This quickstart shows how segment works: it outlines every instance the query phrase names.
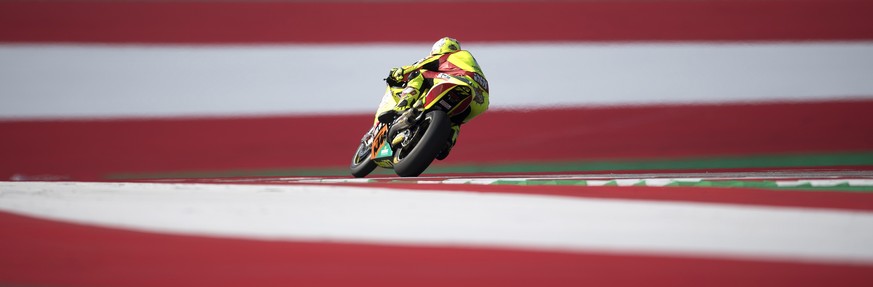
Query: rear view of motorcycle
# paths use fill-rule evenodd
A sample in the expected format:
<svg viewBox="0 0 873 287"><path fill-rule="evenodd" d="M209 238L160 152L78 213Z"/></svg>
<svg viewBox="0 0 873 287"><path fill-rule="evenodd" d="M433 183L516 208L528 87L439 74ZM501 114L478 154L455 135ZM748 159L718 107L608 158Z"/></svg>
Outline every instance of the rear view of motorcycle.
<svg viewBox="0 0 873 287"><path fill-rule="evenodd" d="M415 177L424 172L437 156L450 145L451 129L451 118L463 112L470 104L475 92L469 79L440 73L433 86L410 107L389 123L384 123L374 120L373 126L364 135L350 165L351 174L355 177L365 177L377 167L393 169L397 175L404 177ZM388 86L376 115L394 107L399 100L399 88Z"/></svg>

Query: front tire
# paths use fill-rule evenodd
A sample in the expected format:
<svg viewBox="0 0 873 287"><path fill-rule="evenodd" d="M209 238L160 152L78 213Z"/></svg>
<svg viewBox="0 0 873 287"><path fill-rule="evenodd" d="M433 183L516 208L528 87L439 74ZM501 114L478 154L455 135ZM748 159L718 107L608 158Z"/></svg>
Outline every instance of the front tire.
<svg viewBox="0 0 873 287"><path fill-rule="evenodd" d="M375 162L371 159L369 155L370 147L365 141L362 141L359 146L352 160L350 167L350 171L352 176L356 178L361 178L366 176L374 170L377 166Z"/></svg>
<svg viewBox="0 0 873 287"><path fill-rule="evenodd" d="M444 111L435 110L427 113L419 126L419 133L423 133L416 143L408 153L399 151L395 156L398 157L394 167L396 174L402 177L414 177L419 175L432 163L435 158L445 147L445 143L451 134L451 126L449 118Z"/></svg>

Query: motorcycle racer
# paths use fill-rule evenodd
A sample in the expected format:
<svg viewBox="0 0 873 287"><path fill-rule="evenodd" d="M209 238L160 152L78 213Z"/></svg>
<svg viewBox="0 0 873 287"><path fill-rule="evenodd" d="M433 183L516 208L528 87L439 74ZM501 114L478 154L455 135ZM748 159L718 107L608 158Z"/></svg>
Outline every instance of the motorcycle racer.
<svg viewBox="0 0 873 287"><path fill-rule="evenodd" d="M455 39L448 37L443 37L434 43L430 55L410 65L391 69L388 76L385 80L391 87L403 87L399 96L400 100L394 108L379 115L377 120L387 123L393 121L399 114L408 109L424 94L434 85L434 79L444 74L468 79L472 84L474 91L465 91L471 93L473 98L468 108L460 114L451 118L452 123L451 127L453 132L445 150L444 150L435 158L441 160L445 159L457 141L461 125L468 122L488 109L489 103L489 86L482 70L473 56L469 51L461 49L460 43Z"/></svg>

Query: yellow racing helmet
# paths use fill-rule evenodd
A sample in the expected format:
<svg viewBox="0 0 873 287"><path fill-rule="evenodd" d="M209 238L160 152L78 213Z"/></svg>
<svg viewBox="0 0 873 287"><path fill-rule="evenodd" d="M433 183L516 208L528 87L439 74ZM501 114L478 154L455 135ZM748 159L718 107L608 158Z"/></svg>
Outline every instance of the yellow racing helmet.
<svg viewBox="0 0 873 287"><path fill-rule="evenodd" d="M433 46L432 45L431 55L435 55L448 53L457 51L461 49L460 44L456 39L448 37L444 37L435 42Z"/></svg>

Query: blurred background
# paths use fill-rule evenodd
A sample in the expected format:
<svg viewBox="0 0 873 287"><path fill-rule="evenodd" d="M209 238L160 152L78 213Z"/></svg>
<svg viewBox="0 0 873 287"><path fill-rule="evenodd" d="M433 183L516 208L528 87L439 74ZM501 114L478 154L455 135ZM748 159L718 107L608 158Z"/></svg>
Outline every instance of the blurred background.
<svg viewBox="0 0 873 287"><path fill-rule="evenodd" d="M602 172L640 170L729 170L780 168L871 168L873 157L873 2L849 0L679 0L427 1L72 1L0 1L0 180L98 180L191 177L346 175L352 153L370 125L384 88L382 79L391 67L407 65L427 55L433 42L444 36L454 37L479 60L491 86L491 110L463 127L458 144L448 159L434 164L426 173L508 172Z"/></svg>

